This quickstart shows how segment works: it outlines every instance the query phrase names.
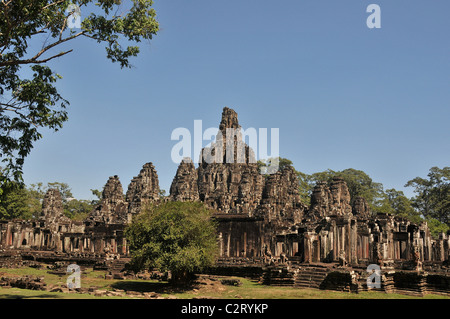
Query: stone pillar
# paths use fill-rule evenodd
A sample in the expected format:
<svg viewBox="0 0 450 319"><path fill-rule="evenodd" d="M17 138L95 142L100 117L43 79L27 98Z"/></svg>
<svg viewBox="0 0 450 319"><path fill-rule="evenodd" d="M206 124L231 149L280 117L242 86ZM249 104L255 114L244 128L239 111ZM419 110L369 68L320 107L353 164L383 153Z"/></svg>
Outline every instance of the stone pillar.
<svg viewBox="0 0 450 319"><path fill-rule="evenodd" d="M445 261L444 243L443 234L444 236L443 232L440 236L440 239L438 241L438 255L439 253L438 259L439 257L438 261Z"/></svg>
<svg viewBox="0 0 450 319"><path fill-rule="evenodd" d="M230 247L231 235L229 232L227 235L227 244L226 253L226 257L230 257Z"/></svg>
<svg viewBox="0 0 450 319"><path fill-rule="evenodd" d="M431 254L432 240L431 235L429 231L428 227L426 227L425 232L425 237L427 249L426 250L426 260L431 260Z"/></svg>
<svg viewBox="0 0 450 319"><path fill-rule="evenodd" d="M411 252L412 246L410 233L408 231L407 235L406 246L406 252L405 257L408 261L409 260L412 258Z"/></svg>
<svg viewBox="0 0 450 319"><path fill-rule="evenodd" d="M225 254L224 249L223 251L224 247L223 238L222 232L219 232L219 237L218 235L219 241L218 239L219 243L219 257L223 257Z"/></svg>
<svg viewBox="0 0 450 319"><path fill-rule="evenodd" d="M311 261L312 244L310 235L309 233L305 233L304 236L304 262L306 263L310 263Z"/></svg>
<svg viewBox="0 0 450 319"><path fill-rule="evenodd" d="M243 237L243 257L247 257L247 232L244 232Z"/></svg>
<svg viewBox="0 0 450 319"><path fill-rule="evenodd" d="M122 238L121 243L122 241L120 254L126 254L127 252L127 245L126 238Z"/></svg>
<svg viewBox="0 0 450 319"><path fill-rule="evenodd" d="M314 255L312 257L312 261L315 262L320 262L320 239L316 237L315 235L312 243L314 248L313 251Z"/></svg>
<svg viewBox="0 0 450 319"><path fill-rule="evenodd" d="M350 243L351 247L350 250L351 254L351 258L348 260L353 264L357 264L358 262L358 256L357 252L358 248L358 242L357 225L356 220L351 220L350 229Z"/></svg>
<svg viewBox="0 0 450 319"><path fill-rule="evenodd" d="M8 224L6 234L8 248L10 246L12 246L13 238L12 232L9 223Z"/></svg>
<svg viewBox="0 0 450 319"><path fill-rule="evenodd" d="M338 261L339 257L339 244L338 227L336 226L336 222L333 220L331 227L332 231L333 241L333 261L336 262Z"/></svg>
<svg viewBox="0 0 450 319"><path fill-rule="evenodd" d="M324 260L327 256L329 252L329 244L328 231L323 230L320 232L320 236L319 236L321 240L320 241L321 245L320 250L320 261Z"/></svg>
<svg viewBox="0 0 450 319"><path fill-rule="evenodd" d="M117 253L117 244L115 238L112 238L111 240L111 244L114 255L115 254Z"/></svg>

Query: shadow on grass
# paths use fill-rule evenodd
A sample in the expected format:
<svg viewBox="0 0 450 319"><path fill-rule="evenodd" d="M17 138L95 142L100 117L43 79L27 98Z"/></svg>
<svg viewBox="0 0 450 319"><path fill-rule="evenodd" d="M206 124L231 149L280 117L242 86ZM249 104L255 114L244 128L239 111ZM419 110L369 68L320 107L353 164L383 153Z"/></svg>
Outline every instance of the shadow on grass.
<svg viewBox="0 0 450 319"><path fill-rule="evenodd" d="M60 299L60 296L59 296L55 294L38 294L34 295L16 294L0 294L0 299L4 300L11 299Z"/></svg>
<svg viewBox="0 0 450 319"><path fill-rule="evenodd" d="M109 285L113 288L128 291L134 291L143 293L146 292L155 292L160 294L181 293L191 290L194 287L189 285L187 286L174 286L167 282L152 282L130 281L120 281Z"/></svg>

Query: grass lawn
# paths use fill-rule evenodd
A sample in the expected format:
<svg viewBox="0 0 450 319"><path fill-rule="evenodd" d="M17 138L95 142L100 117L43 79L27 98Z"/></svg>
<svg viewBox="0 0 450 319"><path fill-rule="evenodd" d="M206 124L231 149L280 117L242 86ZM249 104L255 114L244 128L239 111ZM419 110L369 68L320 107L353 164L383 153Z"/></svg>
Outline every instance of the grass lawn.
<svg viewBox="0 0 450 319"><path fill-rule="evenodd" d="M256 282L243 278L237 278L242 282L242 286L231 286L223 285L216 281L207 280L201 284L188 288L173 288L169 283L153 280L124 280L104 279L104 271L95 271L87 268L81 275L81 284L83 288L92 287L104 290L118 290L145 292L155 292L164 297L171 295L181 299L201 298L205 297L227 299L271 299L435 299L450 298L442 296L429 294L424 297L416 297L397 294L388 294L381 292L370 292L350 293L312 289L301 289L286 287L278 287L262 285ZM88 294L52 292L0 287L0 299L95 299L132 298L131 296L117 297L98 297ZM46 285L62 285L66 283L67 276L61 276L54 274L49 274L46 269L24 268L13 269L0 268L0 276L21 276L25 275L42 276Z"/></svg>

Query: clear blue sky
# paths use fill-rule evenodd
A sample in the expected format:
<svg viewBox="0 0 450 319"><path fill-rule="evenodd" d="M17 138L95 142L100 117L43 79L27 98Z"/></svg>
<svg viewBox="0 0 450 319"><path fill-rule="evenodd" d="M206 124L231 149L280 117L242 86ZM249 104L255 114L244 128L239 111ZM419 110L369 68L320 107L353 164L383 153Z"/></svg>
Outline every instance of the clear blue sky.
<svg viewBox="0 0 450 319"><path fill-rule="evenodd" d="M122 70L105 58L104 48L85 38L71 44L75 52L52 63L52 68L63 76L58 85L63 96L70 101L69 120L59 133L46 132L26 160L24 177L26 184L57 181L68 183L77 199L92 199L90 189L102 189L109 176L118 175L125 192L132 177L137 175L145 162L153 162L158 172L161 188L168 191L178 166L171 161L170 152L176 141L171 140L171 131L178 127L193 129L194 120L203 120L203 127L218 127L223 107L227 106L236 110L243 128L280 128L280 156L293 160L296 170L312 173L329 169L338 170L353 168L363 170L386 188L396 188L411 196L411 190L403 187L407 181L417 176L425 177L432 166L449 166L450 152L450 40L450 4L448 0L371 1L357 0L289 0L277 1L255 0L156 0L154 5L161 29L151 42L141 44L141 55L132 61L134 68ZM371 2L381 6L381 29L368 29L366 8Z"/></svg>

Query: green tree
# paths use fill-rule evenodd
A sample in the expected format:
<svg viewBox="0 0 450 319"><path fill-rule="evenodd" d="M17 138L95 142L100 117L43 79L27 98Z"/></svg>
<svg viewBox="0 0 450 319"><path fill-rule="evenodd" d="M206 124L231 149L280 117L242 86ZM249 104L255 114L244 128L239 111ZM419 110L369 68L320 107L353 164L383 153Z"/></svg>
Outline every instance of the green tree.
<svg viewBox="0 0 450 319"><path fill-rule="evenodd" d="M40 182L35 184L31 184L27 190L29 199L29 207L31 215L37 217L41 213L43 200L48 189L58 189L61 195L64 209L64 214L68 217L74 220L81 220L85 219L97 203L95 201L81 200L73 198L73 195L70 187L67 183L59 182L49 182L45 186Z"/></svg>
<svg viewBox="0 0 450 319"><path fill-rule="evenodd" d="M0 195L0 219L30 219L32 216L29 205L29 199L28 193L25 187L18 183L10 184L8 188Z"/></svg>
<svg viewBox="0 0 450 319"><path fill-rule="evenodd" d="M413 208L411 200L406 197L402 191L398 191L394 189L386 189L384 198L380 202L379 211L386 213L390 213L401 217L406 218L415 223L419 223L423 220L420 215L420 213Z"/></svg>
<svg viewBox="0 0 450 319"><path fill-rule="evenodd" d="M63 204L65 204L70 200L73 198L73 194L72 194L70 186L66 183L60 182L49 182L48 184L47 182L47 186L46 190L51 189L58 189L60 193L62 198Z"/></svg>
<svg viewBox="0 0 450 319"><path fill-rule="evenodd" d="M431 234L433 238L438 239L440 234L443 233L447 233L450 229L450 228L447 224L443 223L436 219L432 218L427 220L427 224L430 230Z"/></svg>
<svg viewBox="0 0 450 319"><path fill-rule="evenodd" d="M345 181L348 187L351 198L351 205L356 197L360 196L366 199L373 210L376 211L380 200L382 200L384 195L383 190L383 185L372 180L368 174L363 171L350 168L340 171L336 171L329 169L325 171L314 173L310 175L306 175L303 179L303 191L311 195L312 190L317 183L321 181L324 181L330 184L334 177L340 177Z"/></svg>
<svg viewBox="0 0 450 319"><path fill-rule="evenodd" d="M91 201L91 205L92 205L96 206L95 205L99 204L102 198L102 191L95 189L90 189L93 195L97 197L97 198Z"/></svg>
<svg viewBox="0 0 450 319"><path fill-rule="evenodd" d="M86 219L86 218L92 210L93 210L94 206L91 201L85 200L71 199L65 204L64 205L64 214L68 217L74 220L80 221Z"/></svg>
<svg viewBox="0 0 450 319"><path fill-rule="evenodd" d="M292 166L293 168L293 164L291 160L285 158L279 157L273 157L271 158L258 160L257 162L258 168L261 173L268 174L272 174L283 169L288 166Z"/></svg>
<svg viewBox="0 0 450 319"><path fill-rule="evenodd" d="M42 129L59 130L68 119L67 107L69 103L58 93L55 82L62 77L51 69L48 62L56 58L65 56L74 50L70 46L77 38L86 37L106 46L106 58L119 64L121 68L130 66L129 58L139 55L138 43L144 40L150 40L159 30L155 9L151 8L153 0L134 0L128 1L112 0L6 0L0 2L0 151L4 165L0 180L0 192L4 184L11 180L22 182L22 168L26 157L30 152L35 142L42 138ZM79 13L83 17L80 27L71 24ZM30 78L24 78L29 70Z"/></svg>
<svg viewBox="0 0 450 319"><path fill-rule="evenodd" d="M296 171L297 177L299 181L299 194L301 199L304 204L309 205L310 205L313 186L311 182L311 175L298 171Z"/></svg>
<svg viewBox="0 0 450 319"><path fill-rule="evenodd" d="M428 179L417 177L407 182L405 187L413 187L416 195L412 200L415 208L423 214L426 219L435 219L450 226L450 167L439 168L437 167L432 167L429 172Z"/></svg>
<svg viewBox="0 0 450 319"><path fill-rule="evenodd" d="M132 265L135 271L146 269L157 269L161 271L171 271L173 283L186 283L194 273L214 264L218 251L218 244L215 224L211 218L211 211L201 202L168 202L157 206L148 206L138 215L126 229L126 233L132 257Z"/></svg>
<svg viewBox="0 0 450 319"><path fill-rule="evenodd" d="M40 214L42 210L42 202L45 195L46 189L42 182L39 182L35 184L31 184L27 189L29 200L29 204L30 214L34 217L38 217Z"/></svg>

